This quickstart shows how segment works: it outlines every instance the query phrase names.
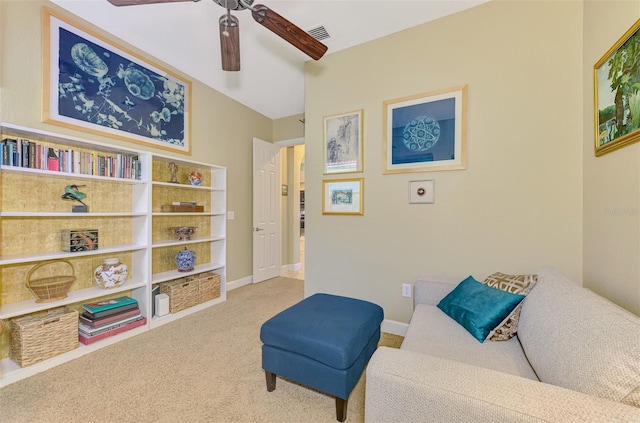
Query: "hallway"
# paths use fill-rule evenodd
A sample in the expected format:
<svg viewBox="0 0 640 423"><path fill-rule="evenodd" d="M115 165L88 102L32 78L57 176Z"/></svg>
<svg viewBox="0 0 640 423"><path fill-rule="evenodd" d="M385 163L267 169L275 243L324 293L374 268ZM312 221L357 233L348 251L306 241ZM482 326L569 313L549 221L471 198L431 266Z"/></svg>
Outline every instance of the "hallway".
<svg viewBox="0 0 640 423"><path fill-rule="evenodd" d="M300 237L300 262L301 268L297 271L290 271L282 274L281 276L291 278L304 280L304 264L305 258L304 260L305 242L304 244L305 239L304 235Z"/></svg>

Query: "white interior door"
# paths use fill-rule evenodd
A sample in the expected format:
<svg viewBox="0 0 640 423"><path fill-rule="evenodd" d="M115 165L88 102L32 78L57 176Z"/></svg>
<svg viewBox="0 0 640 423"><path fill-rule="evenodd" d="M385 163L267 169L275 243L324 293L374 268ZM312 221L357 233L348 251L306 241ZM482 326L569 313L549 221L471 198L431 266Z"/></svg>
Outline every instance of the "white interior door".
<svg viewBox="0 0 640 423"><path fill-rule="evenodd" d="M253 283L259 282L279 276L281 264L281 180L280 146L255 138L253 142L253 277Z"/></svg>

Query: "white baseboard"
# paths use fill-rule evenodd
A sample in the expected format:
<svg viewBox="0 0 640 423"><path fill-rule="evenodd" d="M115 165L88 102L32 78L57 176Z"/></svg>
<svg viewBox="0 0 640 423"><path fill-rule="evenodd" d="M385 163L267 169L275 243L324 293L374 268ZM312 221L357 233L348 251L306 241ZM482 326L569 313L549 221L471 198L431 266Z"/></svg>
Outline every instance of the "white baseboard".
<svg viewBox="0 0 640 423"><path fill-rule="evenodd" d="M247 276L247 277L236 280L235 281L227 282L226 287L227 292L241 287L247 285L252 284L253 280L252 276Z"/></svg>
<svg viewBox="0 0 640 423"><path fill-rule="evenodd" d="M297 264L282 265L281 268L281 274L289 272L294 272L298 271L302 268L302 264L300 263L295 263Z"/></svg>
<svg viewBox="0 0 640 423"><path fill-rule="evenodd" d="M405 336L409 325L406 323L399 322L387 319L384 319L381 325L381 331L400 336Z"/></svg>

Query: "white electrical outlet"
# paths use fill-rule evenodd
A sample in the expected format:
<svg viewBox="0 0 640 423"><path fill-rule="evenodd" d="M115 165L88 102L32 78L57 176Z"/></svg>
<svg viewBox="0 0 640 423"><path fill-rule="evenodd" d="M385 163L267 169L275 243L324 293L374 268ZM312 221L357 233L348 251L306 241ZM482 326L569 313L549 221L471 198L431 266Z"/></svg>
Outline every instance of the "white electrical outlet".
<svg viewBox="0 0 640 423"><path fill-rule="evenodd" d="M410 284L403 284L402 287L402 296L404 297L411 298L412 294L412 288Z"/></svg>

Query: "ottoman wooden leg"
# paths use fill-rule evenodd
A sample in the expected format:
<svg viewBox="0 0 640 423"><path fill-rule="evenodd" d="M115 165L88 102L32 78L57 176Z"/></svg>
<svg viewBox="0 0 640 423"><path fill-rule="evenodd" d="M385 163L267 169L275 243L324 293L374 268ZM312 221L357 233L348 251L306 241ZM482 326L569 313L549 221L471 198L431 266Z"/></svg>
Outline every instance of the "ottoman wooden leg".
<svg viewBox="0 0 640 423"><path fill-rule="evenodd" d="M270 372L265 370L266 382L267 387L267 391L270 392L274 391L276 386L276 374Z"/></svg>
<svg viewBox="0 0 640 423"><path fill-rule="evenodd" d="M346 421L347 409L347 404L348 400L336 397L336 411L337 421L342 422Z"/></svg>

